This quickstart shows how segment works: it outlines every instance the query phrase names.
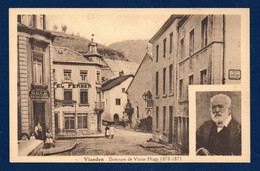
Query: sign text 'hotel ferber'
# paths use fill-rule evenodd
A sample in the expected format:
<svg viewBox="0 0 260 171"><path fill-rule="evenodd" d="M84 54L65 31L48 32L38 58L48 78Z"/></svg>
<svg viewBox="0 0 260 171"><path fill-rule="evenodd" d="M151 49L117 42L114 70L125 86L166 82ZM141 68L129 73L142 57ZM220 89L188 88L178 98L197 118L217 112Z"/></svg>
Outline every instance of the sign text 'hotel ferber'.
<svg viewBox="0 0 260 171"><path fill-rule="evenodd" d="M69 88L67 89L74 88L88 88L86 89L91 88L91 84L87 83L80 83L76 84L70 83L57 83L59 84L54 84L54 88Z"/></svg>

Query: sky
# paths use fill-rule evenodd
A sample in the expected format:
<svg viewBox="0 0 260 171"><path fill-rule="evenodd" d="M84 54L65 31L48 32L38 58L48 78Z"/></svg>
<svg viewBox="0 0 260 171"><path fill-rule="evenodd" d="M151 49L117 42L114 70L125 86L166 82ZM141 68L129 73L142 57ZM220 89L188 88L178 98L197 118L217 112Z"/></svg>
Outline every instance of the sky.
<svg viewBox="0 0 260 171"><path fill-rule="evenodd" d="M47 29L52 30L54 25L58 25L58 31L61 31L61 25L66 25L68 29L67 29L66 33L77 35L79 33L83 37L90 39L92 34L94 34L94 41L107 46L115 42L127 40L146 39L151 39L152 37L160 28L163 25L173 12L172 10L154 9L99 9L75 10L67 11L60 11L55 14L47 14Z"/></svg>

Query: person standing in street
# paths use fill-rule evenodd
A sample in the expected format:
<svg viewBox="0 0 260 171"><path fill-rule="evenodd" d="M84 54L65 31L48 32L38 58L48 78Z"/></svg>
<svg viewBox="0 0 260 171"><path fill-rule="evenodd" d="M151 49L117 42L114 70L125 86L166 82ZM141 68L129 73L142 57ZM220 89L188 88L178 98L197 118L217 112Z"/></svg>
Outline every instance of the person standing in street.
<svg viewBox="0 0 260 171"><path fill-rule="evenodd" d="M114 136L114 128L113 123L110 128L110 138L112 139Z"/></svg>
<svg viewBox="0 0 260 171"><path fill-rule="evenodd" d="M35 131L36 139L38 139L42 140L42 131L43 131L41 126L39 121L38 123L35 127Z"/></svg>
<svg viewBox="0 0 260 171"><path fill-rule="evenodd" d="M109 138L109 129L110 129L108 125L108 123L105 128L105 137L108 138Z"/></svg>

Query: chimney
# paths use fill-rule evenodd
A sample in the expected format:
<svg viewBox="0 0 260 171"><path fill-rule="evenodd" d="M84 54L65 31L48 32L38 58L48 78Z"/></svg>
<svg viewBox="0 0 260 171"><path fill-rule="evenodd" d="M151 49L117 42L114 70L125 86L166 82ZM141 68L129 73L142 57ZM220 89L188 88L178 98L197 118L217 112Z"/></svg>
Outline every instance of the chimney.
<svg viewBox="0 0 260 171"><path fill-rule="evenodd" d="M119 73L119 77L124 76L124 71L122 69Z"/></svg>

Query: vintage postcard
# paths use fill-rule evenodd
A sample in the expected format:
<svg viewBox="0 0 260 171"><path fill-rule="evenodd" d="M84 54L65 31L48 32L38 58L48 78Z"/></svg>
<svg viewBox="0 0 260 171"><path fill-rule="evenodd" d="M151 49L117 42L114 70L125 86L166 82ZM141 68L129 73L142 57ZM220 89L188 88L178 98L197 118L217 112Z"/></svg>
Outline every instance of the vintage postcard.
<svg viewBox="0 0 260 171"><path fill-rule="evenodd" d="M13 8L9 10L10 82L10 162L69 162L92 163L145 163L238 162L250 162L250 102L249 9L104 9L32 9Z"/></svg>

